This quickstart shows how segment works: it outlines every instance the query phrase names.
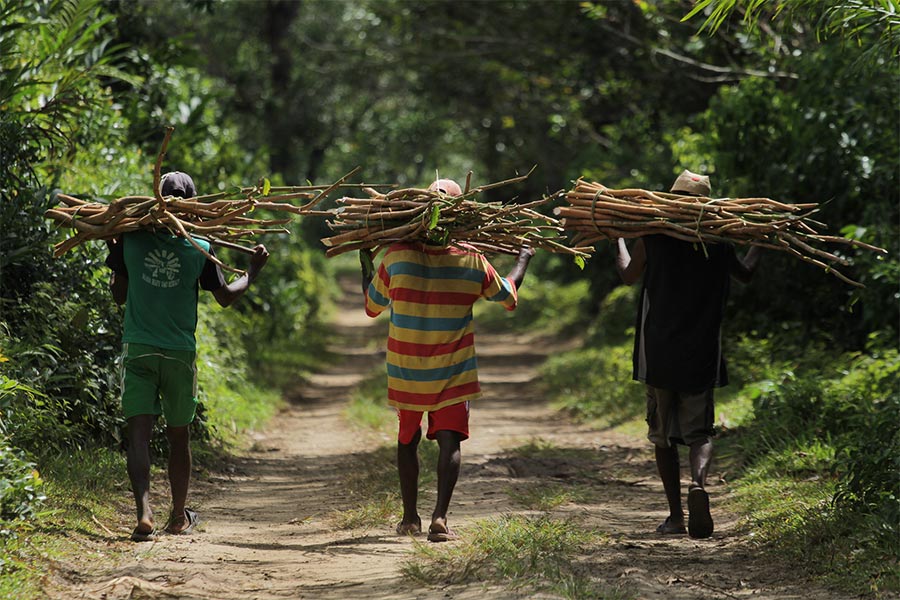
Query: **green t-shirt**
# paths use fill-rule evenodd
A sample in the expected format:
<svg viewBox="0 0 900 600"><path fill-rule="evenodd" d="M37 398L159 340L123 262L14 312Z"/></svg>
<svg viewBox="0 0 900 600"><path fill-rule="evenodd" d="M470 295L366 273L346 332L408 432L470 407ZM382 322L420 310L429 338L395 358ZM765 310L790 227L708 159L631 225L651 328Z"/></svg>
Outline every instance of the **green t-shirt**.
<svg viewBox="0 0 900 600"><path fill-rule="evenodd" d="M128 279L128 284L123 341L146 344L174 350L196 350L195 332L197 324L198 284L208 259L186 240L163 233L139 231L123 235L120 244ZM209 243L197 239L198 244L209 252ZM214 289L205 284L204 289Z"/></svg>

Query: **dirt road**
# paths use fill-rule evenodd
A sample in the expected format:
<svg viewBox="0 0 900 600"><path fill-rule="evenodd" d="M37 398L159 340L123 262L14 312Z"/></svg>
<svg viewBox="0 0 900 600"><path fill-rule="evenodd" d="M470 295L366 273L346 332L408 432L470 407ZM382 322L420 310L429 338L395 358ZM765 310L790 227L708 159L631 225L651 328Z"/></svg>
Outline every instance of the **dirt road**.
<svg viewBox="0 0 900 600"><path fill-rule="evenodd" d="M481 599L531 597L527 591L516 594L501 587L478 584L427 589L403 579L398 569L415 542L395 535L391 527L337 531L329 515L356 502L341 486L348 471L358 467L359 457L393 440L351 427L342 415L350 390L383 360L384 322L369 320L353 296L343 302L334 323L336 363L291 394L288 406L227 471L197 480L190 495L204 522L191 537L164 536L153 544L133 544L123 535L96 542L108 559L64 566L48 581L47 590L51 597L114 600L128 598L186 598L208 600L262 600L292 598L428 598ZM512 501L508 491L577 480L592 491L585 499L557 510L609 535L609 544L583 560L596 578L637 598L694 599L756 598L760 599L835 598L827 592L793 579L788 566L760 563L745 536L736 534L735 520L714 503L726 492L713 473L711 489L716 532L711 540L658 536L653 529L665 517L664 500L646 440L577 425L549 409L531 385L545 356L560 349L561 343L479 332L477 343L485 398L472 405L471 439L463 444L463 469L451 508L450 523L462 533L474 520L527 511ZM528 460L509 450L537 441L569 451ZM419 513L429 516L434 495L423 489Z"/></svg>

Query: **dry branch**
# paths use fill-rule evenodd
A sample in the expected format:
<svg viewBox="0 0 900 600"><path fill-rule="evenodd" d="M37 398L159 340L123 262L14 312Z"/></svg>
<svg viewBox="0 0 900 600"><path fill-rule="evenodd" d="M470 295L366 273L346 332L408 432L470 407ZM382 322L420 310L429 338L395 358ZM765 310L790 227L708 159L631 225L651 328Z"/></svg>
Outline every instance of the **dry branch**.
<svg viewBox="0 0 900 600"><path fill-rule="evenodd" d="M289 230L281 226L290 223L291 218L249 217L254 211L285 212L294 215L332 215L328 212L315 209L334 189L345 187L363 187L367 184L346 184L346 180L359 171L359 166L332 184L272 187L264 179L256 185L187 199L173 196L162 197L160 185L162 164L173 129L168 127L153 169L153 196L125 196L109 202L90 202L62 193L56 195L59 205L45 212L45 216L61 226L75 229L75 235L55 245L53 254L57 257L87 241L112 239L122 234L142 229L163 230L186 239L211 260L230 271L241 272L210 255L195 240L200 239L216 245L252 254L254 249L236 242L251 242L251 238L265 234L288 234ZM292 201L302 201L302 206L293 205Z"/></svg>
<svg viewBox="0 0 900 600"><path fill-rule="evenodd" d="M527 175L470 189L471 178L467 176L466 187L462 194L455 196L420 188L397 189L385 194L372 189L364 189L370 198L340 198L329 226L336 234L322 239L328 257L359 249L377 249L392 243L417 241L446 246L468 245L482 252L516 254L524 246L586 258L592 249L572 247L566 244L560 222L533 209L549 203L559 196L559 192L528 203L479 201L478 196L486 190L524 181Z"/></svg>
<svg viewBox="0 0 900 600"><path fill-rule="evenodd" d="M555 214L561 217L564 230L575 233L574 242L586 246L605 239L632 238L653 234L663 234L682 240L701 243L732 243L740 245L753 245L784 251L824 269L845 282L855 286L862 286L838 271L833 265L849 265L846 259L815 245L825 243L840 244L886 254L885 250L856 240L820 234L817 228L825 228L823 224L809 218L818 210L818 203L788 204L765 198L725 198L717 199L635 189L610 189L598 183L579 179L566 195L569 206L555 208Z"/></svg>

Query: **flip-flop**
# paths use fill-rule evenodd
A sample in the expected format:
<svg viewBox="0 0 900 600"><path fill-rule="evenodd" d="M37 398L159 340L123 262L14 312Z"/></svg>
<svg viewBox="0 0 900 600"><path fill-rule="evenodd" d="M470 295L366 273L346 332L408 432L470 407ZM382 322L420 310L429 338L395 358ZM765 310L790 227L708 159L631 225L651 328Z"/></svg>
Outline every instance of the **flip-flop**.
<svg viewBox="0 0 900 600"><path fill-rule="evenodd" d="M448 528L446 531L435 531L430 528L427 536L427 540L431 542L443 542L452 541L458 539L458 535Z"/></svg>
<svg viewBox="0 0 900 600"><path fill-rule="evenodd" d="M136 527L132 532L130 537L131 541L138 542L155 542L158 538L158 531L155 527L149 532L140 532Z"/></svg>
<svg viewBox="0 0 900 600"><path fill-rule="evenodd" d="M182 529L177 531L173 531L172 527L174 519L171 517L165 529L165 532L172 535L188 535L192 533L195 527L200 522L199 515L195 511L186 508L184 511L184 517L188 525Z"/></svg>
<svg viewBox="0 0 900 600"><path fill-rule="evenodd" d="M676 525L671 522L671 517L667 517L664 522L659 525L656 530L657 533L666 535L671 534L683 534L688 533L684 525Z"/></svg>
<svg viewBox="0 0 900 600"><path fill-rule="evenodd" d="M688 523L688 532L691 538L707 538L712 535L714 527L713 521L710 513L708 493L702 488L698 487L694 487L689 490L688 497L689 518Z"/></svg>
<svg viewBox="0 0 900 600"><path fill-rule="evenodd" d="M415 523L399 523L396 528L396 533L399 535L416 535L421 533L422 529L421 518L418 518Z"/></svg>

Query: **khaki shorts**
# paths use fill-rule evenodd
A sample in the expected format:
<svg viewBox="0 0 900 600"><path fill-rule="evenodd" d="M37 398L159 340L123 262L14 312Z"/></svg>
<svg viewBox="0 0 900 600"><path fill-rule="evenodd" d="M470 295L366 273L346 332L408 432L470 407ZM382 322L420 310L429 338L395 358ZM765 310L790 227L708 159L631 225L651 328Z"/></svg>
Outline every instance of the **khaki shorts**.
<svg viewBox="0 0 900 600"><path fill-rule="evenodd" d="M122 405L125 418L141 415L164 415L167 425L173 427L189 425L194 419L197 403L196 352L165 349L149 345L134 343L125 343L121 375Z"/></svg>
<svg viewBox="0 0 900 600"><path fill-rule="evenodd" d="M689 445L699 441L708 440L714 436L714 402L713 389L697 392L679 392L657 388L647 385L647 409L648 439L657 446L665 448L677 443Z"/></svg>

